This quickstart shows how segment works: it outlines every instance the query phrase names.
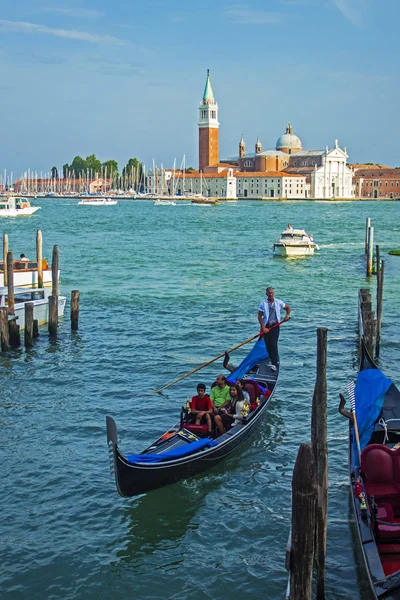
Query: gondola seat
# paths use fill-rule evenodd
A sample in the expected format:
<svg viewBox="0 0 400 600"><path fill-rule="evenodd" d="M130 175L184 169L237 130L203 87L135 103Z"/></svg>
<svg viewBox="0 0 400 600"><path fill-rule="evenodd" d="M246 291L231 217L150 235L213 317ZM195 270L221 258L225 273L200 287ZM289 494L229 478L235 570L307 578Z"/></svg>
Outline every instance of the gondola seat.
<svg viewBox="0 0 400 600"><path fill-rule="evenodd" d="M189 423L185 423L184 425L184 429L196 435L200 438L203 438L207 436L208 429L207 425L203 425L199 424L199 425Z"/></svg>
<svg viewBox="0 0 400 600"><path fill-rule="evenodd" d="M400 449L394 451L384 445L378 444L370 444L362 451L361 458L361 470L366 491L368 496L373 495L378 505L386 502L390 504L395 508L400 508Z"/></svg>

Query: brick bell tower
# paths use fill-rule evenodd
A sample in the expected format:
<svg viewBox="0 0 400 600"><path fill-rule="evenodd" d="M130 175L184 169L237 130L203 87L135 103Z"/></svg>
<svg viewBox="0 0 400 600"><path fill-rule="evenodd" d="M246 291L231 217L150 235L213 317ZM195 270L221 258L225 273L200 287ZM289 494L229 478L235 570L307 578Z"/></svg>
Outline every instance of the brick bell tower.
<svg viewBox="0 0 400 600"><path fill-rule="evenodd" d="M199 107L199 170L202 171L207 166L217 164L219 160L218 135L219 135L218 106L215 102L209 74L209 70L207 70L207 78L202 101Z"/></svg>

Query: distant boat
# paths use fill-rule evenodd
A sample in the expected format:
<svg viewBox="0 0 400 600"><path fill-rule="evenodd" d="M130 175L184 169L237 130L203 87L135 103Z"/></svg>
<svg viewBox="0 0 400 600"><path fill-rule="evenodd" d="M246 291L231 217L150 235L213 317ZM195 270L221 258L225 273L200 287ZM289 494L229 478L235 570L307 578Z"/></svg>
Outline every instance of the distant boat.
<svg viewBox="0 0 400 600"><path fill-rule="evenodd" d="M298 257L302 256L313 255L315 249L319 250L318 246L308 234L303 230L290 228L283 231L279 240L274 243L273 250L274 255L286 257Z"/></svg>
<svg viewBox="0 0 400 600"><path fill-rule="evenodd" d="M110 198L88 197L87 198L83 198L79 203L78 201L78 205L95 206L110 206L118 204L118 200L114 200Z"/></svg>
<svg viewBox="0 0 400 600"><path fill-rule="evenodd" d="M176 202L169 200L159 199L154 202L154 205L176 205Z"/></svg>
<svg viewBox="0 0 400 600"><path fill-rule="evenodd" d="M215 205L219 204L219 201L217 199L209 198L196 198L191 200L191 203L201 205Z"/></svg>
<svg viewBox="0 0 400 600"><path fill-rule="evenodd" d="M34 305L34 311L33 316L38 322L38 326L48 322L49 310L49 298L52 290L48 288L14 288L14 299L15 317L17 317L17 323L22 331L25 327L25 304L31 301ZM8 293L8 288L3 286L0 290L0 307L7 307ZM66 296L58 296L58 313L59 317L63 316L66 303ZM9 315L9 320L14 317Z"/></svg>
<svg viewBox="0 0 400 600"><path fill-rule="evenodd" d="M29 200L25 197L20 197L10 196L8 197L4 197L0 199L0 217L10 217L29 216L41 208L39 207L32 207Z"/></svg>

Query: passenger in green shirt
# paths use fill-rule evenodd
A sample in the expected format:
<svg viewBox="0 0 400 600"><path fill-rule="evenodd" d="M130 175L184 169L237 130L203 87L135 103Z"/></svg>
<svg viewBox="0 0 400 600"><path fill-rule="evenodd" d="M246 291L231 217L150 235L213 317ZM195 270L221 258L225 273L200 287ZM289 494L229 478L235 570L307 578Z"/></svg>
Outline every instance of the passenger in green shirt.
<svg viewBox="0 0 400 600"><path fill-rule="evenodd" d="M229 406L231 398L230 397L230 388L228 384L227 386L225 375L219 375L216 380L218 384L211 389L210 397L213 404L214 414L216 414L220 411L225 412L225 408Z"/></svg>

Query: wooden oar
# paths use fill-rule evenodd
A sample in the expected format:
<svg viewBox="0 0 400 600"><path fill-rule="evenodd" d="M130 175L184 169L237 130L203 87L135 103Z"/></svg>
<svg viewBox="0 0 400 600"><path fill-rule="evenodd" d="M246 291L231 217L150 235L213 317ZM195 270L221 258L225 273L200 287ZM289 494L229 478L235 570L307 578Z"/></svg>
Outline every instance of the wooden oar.
<svg viewBox="0 0 400 600"><path fill-rule="evenodd" d="M159 389L154 392L159 393L163 390L171 386L187 377L192 374L198 371L219 359L225 356L225 351L223 353L212 359L204 363L198 367L175 380ZM230 349L226 352L230 353L234 351L242 346L263 335L263 333L261 332L241 343ZM281 325L284 321L279 322L269 329L270 330Z"/></svg>

